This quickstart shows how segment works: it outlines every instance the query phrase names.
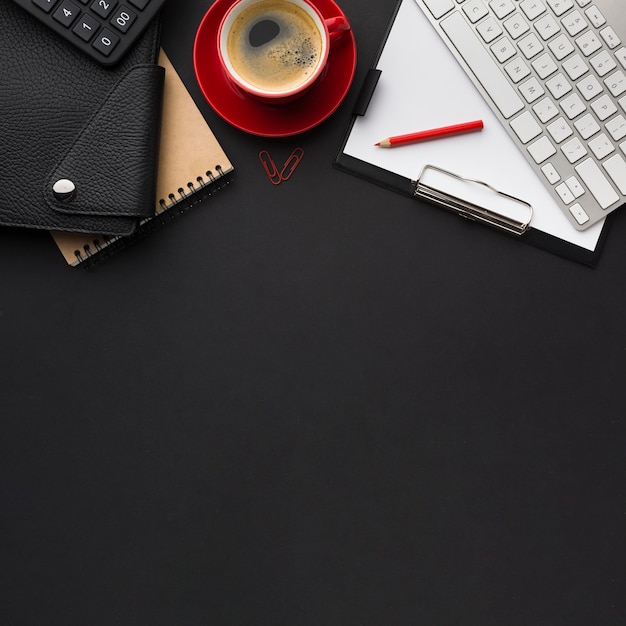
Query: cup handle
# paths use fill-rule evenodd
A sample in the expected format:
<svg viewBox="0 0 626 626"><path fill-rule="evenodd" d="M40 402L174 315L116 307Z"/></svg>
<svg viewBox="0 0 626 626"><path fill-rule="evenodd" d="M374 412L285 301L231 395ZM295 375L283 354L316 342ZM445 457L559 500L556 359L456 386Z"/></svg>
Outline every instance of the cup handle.
<svg viewBox="0 0 626 626"><path fill-rule="evenodd" d="M338 17L331 18L324 20L327 28L329 32L329 38L331 42L337 39L343 35L343 34L351 29L351 27L346 17L344 16L336 16Z"/></svg>

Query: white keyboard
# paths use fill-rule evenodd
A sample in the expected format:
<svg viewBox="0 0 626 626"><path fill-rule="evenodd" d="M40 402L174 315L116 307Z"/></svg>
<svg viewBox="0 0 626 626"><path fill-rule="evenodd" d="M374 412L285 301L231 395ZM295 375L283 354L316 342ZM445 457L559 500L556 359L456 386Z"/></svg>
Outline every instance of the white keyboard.
<svg viewBox="0 0 626 626"><path fill-rule="evenodd" d="M415 0L451 50L576 229L584 230L626 202L626 2L622 0Z"/></svg>

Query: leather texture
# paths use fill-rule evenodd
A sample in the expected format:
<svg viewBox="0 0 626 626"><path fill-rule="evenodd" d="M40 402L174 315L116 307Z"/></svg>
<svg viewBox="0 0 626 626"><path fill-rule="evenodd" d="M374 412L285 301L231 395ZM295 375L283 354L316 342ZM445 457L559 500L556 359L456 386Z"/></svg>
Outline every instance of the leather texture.
<svg viewBox="0 0 626 626"><path fill-rule="evenodd" d="M0 225L119 235L132 234L141 218L152 216L154 209L164 70L156 65L159 46L159 23L155 21L121 63L113 68L102 67L51 32L15 4L1 0L0 5L0 135L3 139L3 150L0 154ZM51 187L60 179L69 179L76 185L76 192L72 200L64 203L56 199Z"/></svg>

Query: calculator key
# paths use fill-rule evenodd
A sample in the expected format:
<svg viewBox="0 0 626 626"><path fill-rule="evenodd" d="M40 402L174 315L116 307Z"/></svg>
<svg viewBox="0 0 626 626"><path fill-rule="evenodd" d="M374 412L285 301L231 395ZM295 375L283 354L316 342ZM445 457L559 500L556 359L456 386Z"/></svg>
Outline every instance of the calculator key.
<svg viewBox="0 0 626 626"><path fill-rule="evenodd" d="M93 44L94 48L106 56L110 55L113 50L120 40L118 36L111 31L105 28L97 37Z"/></svg>
<svg viewBox="0 0 626 626"><path fill-rule="evenodd" d="M73 32L77 35L84 41L89 42L95 35L99 27L99 22L95 18L85 13L79 20L73 29Z"/></svg>
<svg viewBox="0 0 626 626"><path fill-rule="evenodd" d="M62 3L53 15L54 19L66 27L70 27L80 12L80 8L68 0L64 0Z"/></svg>
<svg viewBox="0 0 626 626"><path fill-rule="evenodd" d="M135 20L137 16L134 12L132 12L127 6L123 6L115 12L113 17L110 21L110 24L120 31L126 33Z"/></svg>
<svg viewBox="0 0 626 626"><path fill-rule="evenodd" d="M57 2L57 0L33 0L33 3L47 13L49 13Z"/></svg>
<svg viewBox="0 0 626 626"><path fill-rule="evenodd" d="M117 0L94 0L91 6L92 11L98 15L103 18L108 18L117 3Z"/></svg>
<svg viewBox="0 0 626 626"><path fill-rule="evenodd" d="M145 8L148 4L150 0L129 0L130 3L137 8L141 10L145 9Z"/></svg>

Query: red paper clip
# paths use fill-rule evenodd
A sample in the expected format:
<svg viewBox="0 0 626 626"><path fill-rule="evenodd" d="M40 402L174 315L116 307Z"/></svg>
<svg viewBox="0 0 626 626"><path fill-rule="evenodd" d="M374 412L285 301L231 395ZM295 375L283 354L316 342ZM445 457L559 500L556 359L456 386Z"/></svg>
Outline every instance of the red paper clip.
<svg viewBox="0 0 626 626"><path fill-rule="evenodd" d="M272 184L277 185L284 181L288 180L298 166L304 155L304 150L298 147L294 149L285 162L280 172L271 156L267 150L263 150L258 154L263 167L268 177Z"/></svg>
<svg viewBox="0 0 626 626"><path fill-rule="evenodd" d="M301 161L304 154L304 150L298 147L294 149L294 150L285 162L280 174L281 180L285 181L289 179Z"/></svg>
<svg viewBox="0 0 626 626"><path fill-rule="evenodd" d="M263 150L259 153L259 157L265 171L272 184L277 185L282 181L281 173L278 170L275 163L267 150Z"/></svg>

